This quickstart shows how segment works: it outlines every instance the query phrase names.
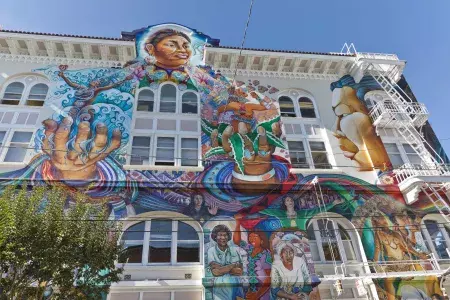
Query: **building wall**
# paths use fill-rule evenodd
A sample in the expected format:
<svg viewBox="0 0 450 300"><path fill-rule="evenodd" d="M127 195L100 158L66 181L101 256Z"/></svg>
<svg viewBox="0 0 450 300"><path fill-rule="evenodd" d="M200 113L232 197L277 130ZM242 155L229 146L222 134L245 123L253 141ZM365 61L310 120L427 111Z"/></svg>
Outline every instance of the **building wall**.
<svg viewBox="0 0 450 300"><path fill-rule="evenodd" d="M7 76L0 77L1 111L14 114L9 123L0 120L0 131L6 130L1 155L4 185L28 181L33 182L60 180L70 189L83 188L92 201L107 197L110 217L123 220L126 251L118 263L125 263L124 280L112 287L110 299L280 299L302 294L310 299L331 299L335 292L333 285L338 277L342 279L344 292L339 299L374 298L384 299L429 297L442 294L436 277L422 275L428 269L432 275L435 267L428 261L430 253L446 260L445 249L450 240L442 219L424 198L408 207L394 180L391 161L381 139L370 122L366 105L368 97L382 91L373 79L364 76L358 84L349 74L336 81L328 80L245 77L228 78L202 64L205 45L210 37L180 25L164 24L134 32L136 39L137 58L122 68L51 65L1 61L2 70ZM4 104L5 99L14 101L17 90L8 90L9 84L16 81L20 79L46 83L49 88L43 107L31 108L27 104L26 87L19 105ZM17 124L18 114L32 111L40 115L30 124ZM314 134L294 132L294 127L306 129L305 125L317 125ZM25 128L34 133L32 138L13 134ZM286 95L296 102L292 108L280 99ZM290 142L303 142L304 150L295 150ZM30 147L23 156L9 150ZM421 276L406 278L405 273L419 271ZM399 272L398 277L382 278L385 273ZM358 296L357 284L370 295ZM301 108L296 100L301 96L308 98ZM364 274L379 274L374 281ZM191 98L182 97L192 91Z"/></svg>

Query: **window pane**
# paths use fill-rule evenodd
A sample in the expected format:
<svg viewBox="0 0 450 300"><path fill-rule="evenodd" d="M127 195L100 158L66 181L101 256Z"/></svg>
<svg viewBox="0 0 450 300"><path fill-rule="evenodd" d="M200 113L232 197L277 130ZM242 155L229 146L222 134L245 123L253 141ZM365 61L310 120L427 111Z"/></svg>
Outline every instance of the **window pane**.
<svg viewBox="0 0 450 300"><path fill-rule="evenodd" d="M410 163L418 165L422 163L422 160L419 155L415 154L408 154L407 156Z"/></svg>
<svg viewBox="0 0 450 300"><path fill-rule="evenodd" d="M173 149L157 149L156 158L157 161L173 161L174 159L174 153Z"/></svg>
<svg viewBox="0 0 450 300"><path fill-rule="evenodd" d="M198 241L192 241L188 242L184 241L179 241L177 244L177 262L199 262L200 258L199 254L200 255L199 249L200 249Z"/></svg>
<svg viewBox="0 0 450 300"><path fill-rule="evenodd" d="M290 151L305 151L304 148L303 142L297 141L288 141L288 146Z"/></svg>
<svg viewBox="0 0 450 300"><path fill-rule="evenodd" d="M194 138L184 138L182 139L181 140L181 165L184 166L198 166L198 140Z"/></svg>
<svg viewBox="0 0 450 300"><path fill-rule="evenodd" d="M14 82L10 84L9 84L6 89L4 93L2 103L5 104L13 104L17 105L18 104L20 99L21 99L24 88L24 84L19 82Z"/></svg>
<svg viewBox="0 0 450 300"><path fill-rule="evenodd" d="M314 261L319 261L321 260L320 257L318 248L317 243L316 241L311 241L311 240L308 242L310 247L310 252L312 255L313 262Z"/></svg>
<svg viewBox="0 0 450 300"><path fill-rule="evenodd" d="M138 98L137 110L140 111L147 111L151 112L153 111L154 101L154 94L152 91L148 90L144 90L140 92Z"/></svg>
<svg viewBox="0 0 450 300"><path fill-rule="evenodd" d="M37 84L32 87L29 94L29 99L38 100L45 100L48 90L48 86L45 84Z"/></svg>
<svg viewBox="0 0 450 300"><path fill-rule="evenodd" d="M392 154L388 153L388 155L393 166L396 167L400 166L404 164L403 160L400 154Z"/></svg>
<svg viewBox="0 0 450 300"><path fill-rule="evenodd" d="M169 148L174 148L174 138L172 137L158 137L158 147Z"/></svg>
<svg viewBox="0 0 450 300"><path fill-rule="evenodd" d="M285 96L283 96L279 98L280 112L282 117L296 117L294 106L292 101L289 97Z"/></svg>
<svg viewBox="0 0 450 300"><path fill-rule="evenodd" d="M331 166L328 160L328 156L326 151L325 144L322 142L318 142L310 141L309 143L311 150L311 154L314 165L316 168L327 169L331 168Z"/></svg>
<svg viewBox="0 0 450 300"><path fill-rule="evenodd" d="M385 148L388 153L400 153L400 152L396 144L394 143L384 143Z"/></svg>
<svg viewBox="0 0 450 300"><path fill-rule="evenodd" d="M402 144L403 147L406 153L410 154L413 153L413 154L417 152L412 148L413 147L409 144Z"/></svg>
<svg viewBox="0 0 450 300"><path fill-rule="evenodd" d="M317 142L311 141L309 142L311 150L312 151L326 151L325 144L322 142Z"/></svg>
<svg viewBox="0 0 450 300"><path fill-rule="evenodd" d="M168 220L152 220L151 223L150 236L150 240L171 240L172 236L172 221Z"/></svg>
<svg viewBox="0 0 450 300"><path fill-rule="evenodd" d="M191 113L195 114L198 112L197 109L197 95L191 92L186 92L182 97L182 113Z"/></svg>
<svg viewBox="0 0 450 300"><path fill-rule="evenodd" d="M186 148L197 149L198 147L198 139L194 138L182 138L181 142L181 146L182 148Z"/></svg>
<svg viewBox="0 0 450 300"><path fill-rule="evenodd" d="M294 152L290 151L290 153L291 163L294 168L309 168L309 165L307 161L305 152Z"/></svg>
<svg viewBox="0 0 450 300"><path fill-rule="evenodd" d="M143 240L144 236L145 226L145 222L140 222L140 223L133 225L126 230L123 234L122 236L122 240Z"/></svg>
<svg viewBox="0 0 450 300"><path fill-rule="evenodd" d="M149 250L149 256L148 261L152 263L159 263L170 262L171 260L171 242L169 241L150 241Z"/></svg>
<svg viewBox="0 0 450 300"><path fill-rule="evenodd" d="M173 114L176 110L176 89L173 85L167 84L161 88L160 108L160 112L173 112Z"/></svg>
<svg viewBox="0 0 450 300"><path fill-rule="evenodd" d="M32 133L30 132L15 132L11 140L11 142L18 143L27 143L27 145L30 141L32 136Z"/></svg>
<svg viewBox="0 0 450 300"><path fill-rule="evenodd" d="M27 149L22 147L24 146L20 144L10 144L10 148L9 148L4 160L6 162L23 162L25 158L27 151Z"/></svg>
<svg viewBox="0 0 450 300"><path fill-rule="evenodd" d="M150 137L144 137L136 136L132 138L134 139L133 140L132 145L133 146L150 147Z"/></svg>
<svg viewBox="0 0 450 300"><path fill-rule="evenodd" d="M325 260L327 261L331 261L336 260L340 261L341 259L338 246L336 242L330 242L332 243L324 242L323 241L322 245L324 253ZM334 260L333 258L334 256Z"/></svg>
<svg viewBox="0 0 450 300"><path fill-rule="evenodd" d="M170 300L171 298L171 293L169 292L145 292L147 293L143 293L143 297L142 300ZM202 298L197 298L200 299Z"/></svg>
<svg viewBox="0 0 450 300"><path fill-rule="evenodd" d="M425 220L424 222L426 226L426 228L431 238L434 247L440 259L447 259L450 257L449 256L446 250L447 246L443 235L439 226L436 221L429 220Z"/></svg>
<svg viewBox="0 0 450 300"><path fill-rule="evenodd" d="M346 254L347 259L350 260L356 260L356 255L354 250L352 241L350 240L344 240L342 241L344 248L344 250Z"/></svg>
<svg viewBox="0 0 450 300"><path fill-rule="evenodd" d="M118 262L122 263L142 263L142 258L143 246L142 244L140 245L124 246L126 247L119 256Z"/></svg>
<svg viewBox="0 0 450 300"><path fill-rule="evenodd" d="M173 300L198 300L202 299L202 291L178 291L176 292L175 293L175 299Z"/></svg>
<svg viewBox="0 0 450 300"><path fill-rule="evenodd" d="M6 131L0 131L0 146L4 144L3 143L6 133Z"/></svg>
<svg viewBox="0 0 450 300"><path fill-rule="evenodd" d="M302 97L299 99L299 103L301 115L304 118L316 118L316 116L313 102L308 98L306 97Z"/></svg>
<svg viewBox="0 0 450 300"><path fill-rule="evenodd" d="M110 300L123 300L127 299L128 300L139 300L139 293L111 293L110 296Z"/></svg>
<svg viewBox="0 0 450 300"><path fill-rule="evenodd" d="M191 226L183 222L178 222L178 240L191 240L195 241L199 240L198 234L196 230Z"/></svg>

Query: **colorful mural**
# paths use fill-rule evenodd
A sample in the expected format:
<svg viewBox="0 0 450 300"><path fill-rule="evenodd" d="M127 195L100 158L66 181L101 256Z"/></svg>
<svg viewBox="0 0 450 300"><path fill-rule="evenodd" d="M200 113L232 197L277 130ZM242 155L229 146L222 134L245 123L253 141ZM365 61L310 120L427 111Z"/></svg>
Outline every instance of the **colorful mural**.
<svg viewBox="0 0 450 300"><path fill-rule="evenodd" d="M161 24L135 32L137 57L120 68L97 68L76 70L64 65L35 69L51 81L50 95L47 100L49 113L35 139L36 155L26 168L2 175L13 181L64 185L68 190L83 190L94 203L106 201L113 218L121 218L148 211L169 211L181 213L202 223L205 235L205 276L206 300L264 299L320 299L318 288L321 280L315 273L307 232L311 219L318 215L337 214L352 222L359 233L367 258L374 263L373 272L387 271L398 272L431 268L427 263L386 265L382 263L426 259L429 252L418 227L423 214L431 210L407 208L399 191L392 185L377 186L357 178L341 174L291 174L289 156L276 98L277 88L263 85L255 79L246 83L227 78L203 63L204 46L217 41L197 31L176 24ZM147 87L156 92L161 83L170 81L180 91L193 90L199 93L201 105L202 151L206 166L202 172L181 172L125 170L122 166L126 162L133 108L136 103L134 96L137 89ZM380 88L369 77L356 84L349 75L332 84L332 108L337 117L336 126L333 130L346 157L357 162L361 171L390 168L390 161L380 139L375 133L366 108L360 99L367 91ZM407 295L442 295L435 277L420 281L412 278L375 280L381 299L398 299Z"/></svg>

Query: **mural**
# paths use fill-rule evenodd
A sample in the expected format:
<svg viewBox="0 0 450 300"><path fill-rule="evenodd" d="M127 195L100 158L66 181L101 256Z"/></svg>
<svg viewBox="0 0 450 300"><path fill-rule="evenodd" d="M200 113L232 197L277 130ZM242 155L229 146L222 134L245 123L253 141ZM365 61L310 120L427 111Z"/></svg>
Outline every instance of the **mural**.
<svg viewBox="0 0 450 300"><path fill-rule="evenodd" d="M206 300L264 299L320 299L318 288L320 280L316 274L311 252L314 236L308 235L308 227L315 216L327 217L328 213L341 215L355 225L367 257L372 263L372 272L400 272L432 268L428 263L399 263L428 258L429 251L418 227L423 216L430 208L410 208L405 205L401 195L394 185L374 185L357 178L339 174L291 174L289 156L276 98L277 88L263 85L258 81L241 82L227 78L203 63L204 46L218 41L197 31L175 24L162 24L135 31L137 57L120 68L98 68L75 70L65 65L42 68L34 71L46 76L51 82L47 108L49 112L35 138L36 155L26 168L2 175L17 183L24 182L64 185L69 191L83 190L94 203L106 203L110 209L110 218L121 218L148 211L170 211L184 214L202 224L205 235L205 278ZM122 166L126 162L133 108L136 103L134 96L137 89L147 87L156 92L161 84L170 81L179 91L192 90L199 93L201 105L202 151L206 166L202 172L181 172L125 170ZM349 75L332 84L332 108L337 118L334 133L345 156L358 163L360 170L389 169L390 161L380 139L376 136L366 108L360 99L368 91L380 88L368 77L357 84ZM391 278L375 281L380 298L397 299L401 298L416 299L442 295L437 278L417 278Z"/></svg>

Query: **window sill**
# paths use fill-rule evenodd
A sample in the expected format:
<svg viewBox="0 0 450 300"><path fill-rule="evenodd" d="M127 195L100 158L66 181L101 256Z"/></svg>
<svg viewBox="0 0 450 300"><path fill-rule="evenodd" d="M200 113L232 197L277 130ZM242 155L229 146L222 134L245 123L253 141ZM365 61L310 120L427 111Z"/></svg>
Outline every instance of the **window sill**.
<svg viewBox="0 0 450 300"><path fill-rule="evenodd" d="M199 271L204 269L204 268L203 264L199 263L182 263L174 265L168 264L150 264L146 265L138 264L126 264L116 263L116 267L123 267L125 271L147 271L150 269L153 271L160 271L158 270L165 271L169 270L176 271L181 271L190 270Z"/></svg>
<svg viewBox="0 0 450 300"><path fill-rule="evenodd" d="M196 172L200 172L204 170L204 167L198 167L178 166L165 166L145 165L125 165L122 167L126 170L144 170L165 171L179 171Z"/></svg>
<svg viewBox="0 0 450 300"><path fill-rule="evenodd" d="M307 168L309 169L297 168L292 168L290 171L291 174L344 174L344 172L342 170L338 169L315 169Z"/></svg>

